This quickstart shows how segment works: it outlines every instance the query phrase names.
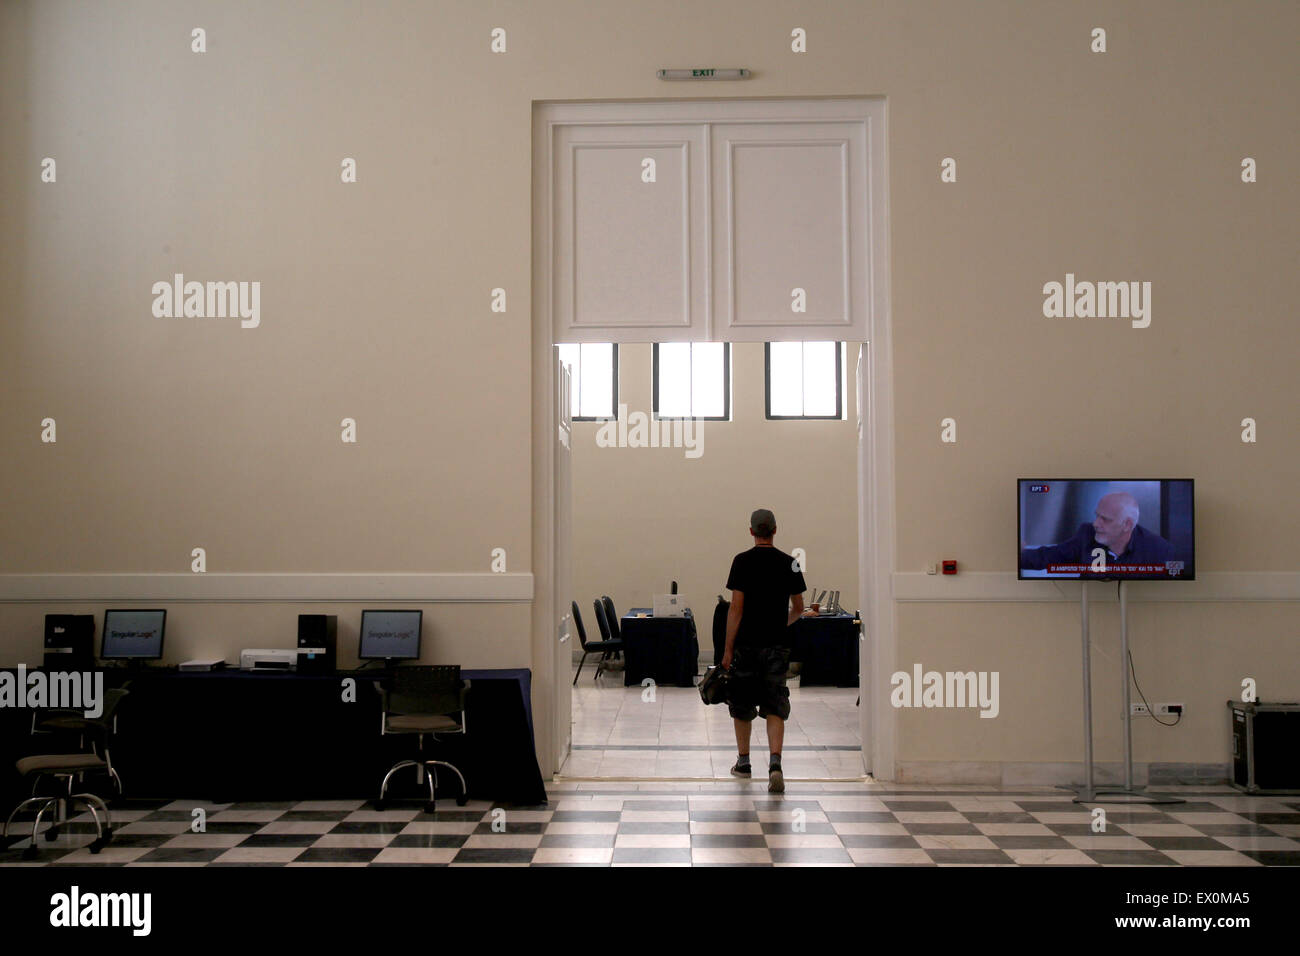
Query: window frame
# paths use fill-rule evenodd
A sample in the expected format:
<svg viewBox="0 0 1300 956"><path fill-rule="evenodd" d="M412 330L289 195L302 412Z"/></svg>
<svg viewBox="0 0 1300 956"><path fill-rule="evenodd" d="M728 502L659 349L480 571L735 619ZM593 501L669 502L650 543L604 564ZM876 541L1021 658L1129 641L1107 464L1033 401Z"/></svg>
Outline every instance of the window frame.
<svg viewBox="0 0 1300 956"><path fill-rule="evenodd" d="M658 421L683 421L687 420L731 422L732 418L731 367L731 342L693 342L664 344L686 344L692 346L696 344L721 344L723 348L723 381L724 407L722 416L661 416L659 412L659 343L652 343L652 419Z"/></svg>
<svg viewBox="0 0 1300 956"><path fill-rule="evenodd" d="M611 394L612 410L609 416L583 416L576 413L577 409L580 405L581 394L580 371L576 366L573 373L577 394L576 399L571 396L571 403L575 406L571 415L571 421L575 423L582 422L604 422L617 420L619 405L619 343L561 343L577 345L579 349L579 364L582 345L607 344L612 347L612 387Z"/></svg>
<svg viewBox="0 0 1300 956"><path fill-rule="evenodd" d="M772 390L771 348L772 342L764 342L765 390L765 419L775 421L828 421L845 420L844 379L844 342L836 340L836 358L835 363L836 385L836 413L827 415L773 415L771 406ZM788 344L806 344L801 342Z"/></svg>

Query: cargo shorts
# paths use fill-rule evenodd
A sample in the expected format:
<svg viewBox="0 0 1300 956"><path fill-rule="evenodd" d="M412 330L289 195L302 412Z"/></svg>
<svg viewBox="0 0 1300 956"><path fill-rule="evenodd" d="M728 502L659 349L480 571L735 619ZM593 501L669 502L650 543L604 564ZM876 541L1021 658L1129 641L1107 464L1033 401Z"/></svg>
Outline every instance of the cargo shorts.
<svg viewBox="0 0 1300 956"><path fill-rule="evenodd" d="M735 649L729 691L729 713L735 720L751 721L757 716L777 716L784 721L790 714L789 690L786 681L791 649L787 647L739 647Z"/></svg>

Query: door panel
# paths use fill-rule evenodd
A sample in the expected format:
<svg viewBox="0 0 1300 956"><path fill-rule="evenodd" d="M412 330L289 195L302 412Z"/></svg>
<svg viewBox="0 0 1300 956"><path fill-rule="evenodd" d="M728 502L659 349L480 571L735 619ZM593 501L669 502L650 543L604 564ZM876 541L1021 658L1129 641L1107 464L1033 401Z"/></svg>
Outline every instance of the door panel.
<svg viewBox="0 0 1300 956"><path fill-rule="evenodd" d="M797 338L849 341L866 339L867 250L857 247L867 222L865 127L864 123L751 123L716 125L711 132L714 305L718 338L731 341L789 339L792 327L800 333ZM794 289L802 289L804 300L795 311Z"/></svg>
<svg viewBox="0 0 1300 956"><path fill-rule="evenodd" d="M554 441L555 483L554 571L555 655L556 691L553 747L557 756L556 767L561 768L571 748L572 728L572 690L571 683L572 659L576 630L571 618L572 584L572 477L571 468L572 422L570 370L559 358L559 348L553 348L557 387L555 396L557 431Z"/></svg>
<svg viewBox="0 0 1300 956"><path fill-rule="evenodd" d="M705 133L701 126L639 124L611 126L581 125L561 128L556 132L553 183L556 255L553 276L555 342L612 341L679 341L706 338L707 211ZM653 161L653 181L647 181L647 161Z"/></svg>

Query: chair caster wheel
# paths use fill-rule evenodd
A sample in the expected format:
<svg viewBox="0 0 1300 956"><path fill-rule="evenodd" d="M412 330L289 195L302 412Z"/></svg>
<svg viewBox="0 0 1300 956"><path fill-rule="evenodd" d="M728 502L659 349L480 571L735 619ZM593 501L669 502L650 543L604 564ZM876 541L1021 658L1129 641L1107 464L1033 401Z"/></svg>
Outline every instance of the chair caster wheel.
<svg viewBox="0 0 1300 956"><path fill-rule="evenodd" d="M99 854L102 850L104 841L101 839L96 839L89 844L88 847L89 852L93 855Z"/></svg>
<svg viewBox="0 0 1300 956"><path fill-rule="evenodd" d="M31 860L37 858L37 849L33 844L24 849L21 854L21 858L24 860Z"/></svg>
<svg viewBox="0 0 1300 956"><path fill-rule="evenodd" d="M462 794L457 797L457 805L463 807L468 803L468 797L466 794Z"/></svg>
<svg viewBox="0 0 1300 956"><path fill-rule="evenodd" d="M55 841L58 837L58 828L55 826L51 826L44 832L43 836L46 841Z"/></svg>
<svg viewBox="0 0 1300 956"><path fill-rule="evenodd" d="M424 813L436 813L436 803L431 801L426 803L424 807Z"/></svg>

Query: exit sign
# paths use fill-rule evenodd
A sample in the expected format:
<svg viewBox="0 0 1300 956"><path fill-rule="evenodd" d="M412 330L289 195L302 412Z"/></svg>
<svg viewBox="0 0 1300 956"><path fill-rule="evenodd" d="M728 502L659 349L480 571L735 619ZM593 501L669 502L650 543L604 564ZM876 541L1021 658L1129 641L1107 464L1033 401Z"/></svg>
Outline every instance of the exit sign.
<svg viewBox="0 0 1300 956"><path fill-rule="evenodd" d="M656 73L660 79L676 80L693 79L719 80L724 79L746 79L752 74L748 69L692 68L690 69L661 69Z"/></svg>

